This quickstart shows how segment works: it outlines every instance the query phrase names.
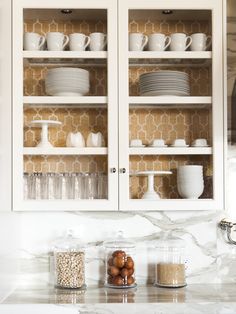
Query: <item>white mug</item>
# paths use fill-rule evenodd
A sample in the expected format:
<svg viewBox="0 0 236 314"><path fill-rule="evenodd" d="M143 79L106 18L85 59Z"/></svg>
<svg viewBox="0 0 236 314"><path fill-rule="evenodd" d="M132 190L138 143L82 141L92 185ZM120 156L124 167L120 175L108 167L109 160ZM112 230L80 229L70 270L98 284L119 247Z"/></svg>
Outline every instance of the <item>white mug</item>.
<svg viewBox="0 0 236 314"><path fill-rule="evenodd" d="M89 47L91 51L104 51L107 43L107 35L103 33L95 32L90 34L90 42Z"/></svg>
<svg viewBox="0 0 236 314"><path fill-rule="evenodd" d="M38 51L44 45L45 41L45 37L37 33L31 32L26 32L25 34L24 32L23 45L24 50L34 51Z"/></svg>
<svg viewBox="0 0 236 314"><path fill-rule="evenodd" d="M56 32L48 32L46 36L47 42L47 47L49 51L60 51L64 50L65 46L67 45L69 41L69 37L68 36L63 34L64 33Z"/></svg>
<svg viewBox="0 0 236 314"><path fill-rule="evenodd" d="M74 33L69 35L69 49L72 51L84 51L89 44L90 42L90 37L85 35L81 33Z"/></svg>
<svg viewBox="0 0 236 314"><path fill-rule="evenodd" d="M169 46L171 42L171 38L169 36L165 36L164 34L159 33L155 33L150 35L149 34L148 43L148 50L151 51L163 51Z"/></svg>
<svg viewBox="0 0 236 314"><path fill-rule="evenodd" d="M202 33L196 33L191 35L192 41L192 42L190 46L191 51L204 51L208 49L210 47L211 43L211 36L207 36L206 34ZM208 40L208 44L207 42Z"/></svg>
<svg viewBox="0 0 236 314"><path fill-rule="evenodd" d="M147 44L148 42L148 37L145 35L141 33L130 33L129 36L129 51L142 51Z"/></svg>
<svg viewBox="0 0 236 314"><path fill-rule="evenodd" d="M173 51L185 51L190 46L192 42L192 38L183 33L173 33L175 34L171 34L171 39L170 50Z"/></svg>

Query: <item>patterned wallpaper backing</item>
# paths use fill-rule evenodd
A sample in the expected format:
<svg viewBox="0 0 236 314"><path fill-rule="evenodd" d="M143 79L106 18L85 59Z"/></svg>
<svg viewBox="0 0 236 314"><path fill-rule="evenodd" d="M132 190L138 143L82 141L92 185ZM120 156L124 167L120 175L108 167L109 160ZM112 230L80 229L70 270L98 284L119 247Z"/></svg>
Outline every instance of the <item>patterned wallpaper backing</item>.
<svg viewBox="0 0 236 314"><path fill-rule="evenodd" d="M130 109L129 125L130 123L129 139L140 138L144 144L148 144L155 138L163 138L169 145L175 138L185 138L188 144L196 138L207 138L211 144L211 109L205 109ZM62 122L62 126L49 130L49 137L54 146L64 147L67 133L80 131L86 139L89 132L102 132L107 144L107 109L57 108L25 108L24 112L24 146L29 147L37 145L40 134L40 130L29 127L29 122L34 119L54 119ZM204 165L205 185L205 191L203 197L212 197L212 158L208 156L130 156L130 170L173 170L173 176L155 177L155 188L160 194L162 198L179 198L176 187L176 168L181 164L200 164ZM107 156L24 156L24 172L78 172L107 171ZM173 32L184 32L188 34L199 32L211 33L210 26L207 22L171 21L155 21L150 19L146 21L130 21L129 28L131 32L141 32L148 34L155 32L162 32L168 35ZM100 21L95 22L79 21L53 21L31 20L24 23L24 31L33 31L44 35L49 31L60 31L66 34L74 32L81 32L87 34L96 31L106 32L106 22ZM211 96L211 67L188 67L167 67L167 69L184 71L190 75L191 95ZM24 74L24 96L35 95L41 96L45 95L44 79L48 66L31 66L25 67ZM89 71L91 87L89 95L107 95L107 79L106 66L83 67ZM137 66L130 66L129 76L130 95L135 96L139 95L138 81L141 73L160 70L158 66L149 67ZM130 177L130 198L140 198L147 188L147 177Z"/></svg>

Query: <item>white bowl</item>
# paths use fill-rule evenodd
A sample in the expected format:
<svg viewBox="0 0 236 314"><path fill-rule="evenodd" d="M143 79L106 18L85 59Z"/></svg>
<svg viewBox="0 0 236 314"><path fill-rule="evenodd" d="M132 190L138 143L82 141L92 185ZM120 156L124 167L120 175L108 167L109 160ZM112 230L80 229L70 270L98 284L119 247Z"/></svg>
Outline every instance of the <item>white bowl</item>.
<svg viewBox="0 0 236 314"><path fill-rule="evenodd" d="M198 182L200 183L192 185L190 184L177 184L178 193L179 193L182 198L191 199L198 199L202 194L204 190L204 183L202 182Z"/></svg>

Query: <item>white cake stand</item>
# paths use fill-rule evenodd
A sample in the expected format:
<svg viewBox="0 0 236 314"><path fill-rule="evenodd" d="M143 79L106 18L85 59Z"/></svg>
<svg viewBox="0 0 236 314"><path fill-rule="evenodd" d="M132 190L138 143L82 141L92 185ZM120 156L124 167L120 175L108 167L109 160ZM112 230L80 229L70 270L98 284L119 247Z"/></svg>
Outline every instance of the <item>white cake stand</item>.
<svg viewBox="0 0 236 314"><path fill-rule="evenodd" d="M41 134L41 138L40 142L37 146L37 147L46 148L51 148L54 146L49 142L48 137L48 127L56 127L62 124L60 121L50 120L34 120L30 122L30 125L33 127L41 127L42 129Z"/></svg>
<svg viewBox="0 0 236 314"><path fill-rule="evenodd" d="M147 190L144 194L142 198L142 199L153 200L159 200L160 198L159 194L154 190L154 176L156 176L169 175L173 173L170 171L143 171L139 172L136 172L131 174L131 175L140 176L148 176L148 181Z"/></svg>

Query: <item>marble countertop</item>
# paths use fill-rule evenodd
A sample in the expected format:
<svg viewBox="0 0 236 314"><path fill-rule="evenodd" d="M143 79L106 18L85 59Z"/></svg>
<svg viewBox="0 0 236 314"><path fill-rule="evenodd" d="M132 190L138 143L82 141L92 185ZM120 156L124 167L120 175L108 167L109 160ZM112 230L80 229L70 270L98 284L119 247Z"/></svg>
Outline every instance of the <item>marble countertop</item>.
<svg viewBox="0 0 236 314"><path fill-rule="evenodd" d="M40 308L45 306L50 307L50 313L67 313L96 313L101 314L110 313L114 314L127 313L143 313L147 314L152 313L160 314L171 313L183 314L212 313L225 313L227 314L236 313L236 284L211 285L193 284L183 288L175 289L158 288L151 286L139 286L134 289L121 290L92 287L88 287L86 291L54 289L53 287L19 287L9 296L4 300L0 306L0 313L8 314L7 310L10 306L17 307L18 311L21 307L23 313L28 314L26 305L30 306L32 312L32 306L36 305Z"/></svg>

